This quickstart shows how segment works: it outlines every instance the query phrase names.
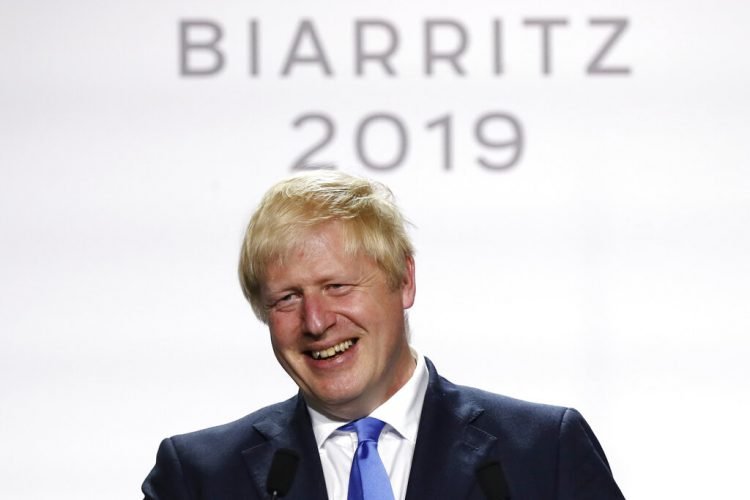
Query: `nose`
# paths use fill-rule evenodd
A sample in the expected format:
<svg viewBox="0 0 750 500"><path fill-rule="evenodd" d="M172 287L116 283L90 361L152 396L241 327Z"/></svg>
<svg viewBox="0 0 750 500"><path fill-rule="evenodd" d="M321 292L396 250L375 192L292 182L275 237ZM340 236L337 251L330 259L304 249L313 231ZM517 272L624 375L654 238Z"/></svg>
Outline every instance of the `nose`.
<svg viewBox="0 0 750 500"><path fill-rule="evenodd" d="M309 294L304 297L303 301L304 305L303 310L306 332L311 335L319 336L326 332L336 321L336 315L327 305L325 297L317 295Z"/></svg>

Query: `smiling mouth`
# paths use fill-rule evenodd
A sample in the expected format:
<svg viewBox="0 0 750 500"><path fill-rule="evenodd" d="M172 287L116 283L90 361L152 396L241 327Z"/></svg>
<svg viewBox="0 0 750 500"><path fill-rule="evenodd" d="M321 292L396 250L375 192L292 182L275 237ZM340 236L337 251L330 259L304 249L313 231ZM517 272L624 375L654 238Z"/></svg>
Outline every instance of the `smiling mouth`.
<svg viewBox="0 0 750 500"><path fill-rule="evenodd" d="M322 360L331 358L337 356L342 353L346 351L354 345L357 341L357 339L351 339L339 343L329 348L317 351L309 351L306 353L316 360Z"/></svg>

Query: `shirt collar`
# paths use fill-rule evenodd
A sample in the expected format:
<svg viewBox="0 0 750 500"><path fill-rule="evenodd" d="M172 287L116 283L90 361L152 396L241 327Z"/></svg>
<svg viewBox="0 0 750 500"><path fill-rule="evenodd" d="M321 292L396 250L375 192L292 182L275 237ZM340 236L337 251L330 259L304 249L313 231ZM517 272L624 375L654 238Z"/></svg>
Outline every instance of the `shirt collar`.
<svg viewBox="0 0 750 500"><path fill-rule="evenodd" d="M417 435L421 413L428 382L428 372L423 356L410 347L411 353L416 361L417 365L411 377L393 396L372 412L369 416L379 419L387 423L386 429L391 428L403 438L415 444ZM308 411L311 418L313 430L318 448L322 448L326 440L347 421L333 420L308 406Z"/></svg>

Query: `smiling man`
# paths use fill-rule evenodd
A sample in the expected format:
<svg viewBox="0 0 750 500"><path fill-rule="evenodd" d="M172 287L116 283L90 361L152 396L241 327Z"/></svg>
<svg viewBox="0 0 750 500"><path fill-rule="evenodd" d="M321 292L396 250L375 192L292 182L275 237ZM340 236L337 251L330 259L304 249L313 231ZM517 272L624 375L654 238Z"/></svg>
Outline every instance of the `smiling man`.
<svg viewBox="0 0 750 500"><path fill-rule="evenodd" d="M147 500L232 500L280 497L309 500L471 499L606 500L623 498L613 479L605 455L590 428L576 410L525 402L456 385L440 377L431 363L408 345L406 311L414 302L416 290L413 250L401 215L389 190L381 184L334 171L318 171L284 180L271 188L249 222L241 252L239 271L243 291L258 318L268 325L273 349L278 362L299 387L299 395L222 426L163 440L155 466L142 486ZM282 457L299 457L299 467L277 465L279 453ZM280 487L272 485L278 475L285 476Z"/></svg>
<svg viewBox="0 0 750 500"><path fill-rule="evenodd" d="M412 305L415 292L413 259L405 258L403 275L395 278L398 282L392 285L378 265L376 256L364 252L347 250L347 227L342 221L325 221L314 227L300 230L302 241L295 243L267 266L260 288L260 299L269 326L273 348L279 362L300 388L309 406L334 419L352 420L370 413L397 392L413 375L415 363L406 340L404 310Z"/></svg>

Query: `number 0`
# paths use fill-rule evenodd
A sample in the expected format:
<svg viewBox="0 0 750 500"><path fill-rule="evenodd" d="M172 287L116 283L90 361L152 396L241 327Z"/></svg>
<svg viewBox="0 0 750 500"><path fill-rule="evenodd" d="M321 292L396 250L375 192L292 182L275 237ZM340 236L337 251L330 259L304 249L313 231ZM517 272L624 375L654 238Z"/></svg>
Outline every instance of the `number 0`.
<svg viewBox="0 0 750 500"><path fill-rule="evenodd" d="M383 113L377 113L366 116L358 126L356 134L356 151L360 161L367 167L379 170L386 170L395 168L402 163L408 150L408 138L406 129L401 121L396 116ZM392 160L378 163L372 160L367 151L365 142L366 133L370 125L377 121L381 121L392 124L396 131L398 136L398 144L397 149Z"/></svg>

